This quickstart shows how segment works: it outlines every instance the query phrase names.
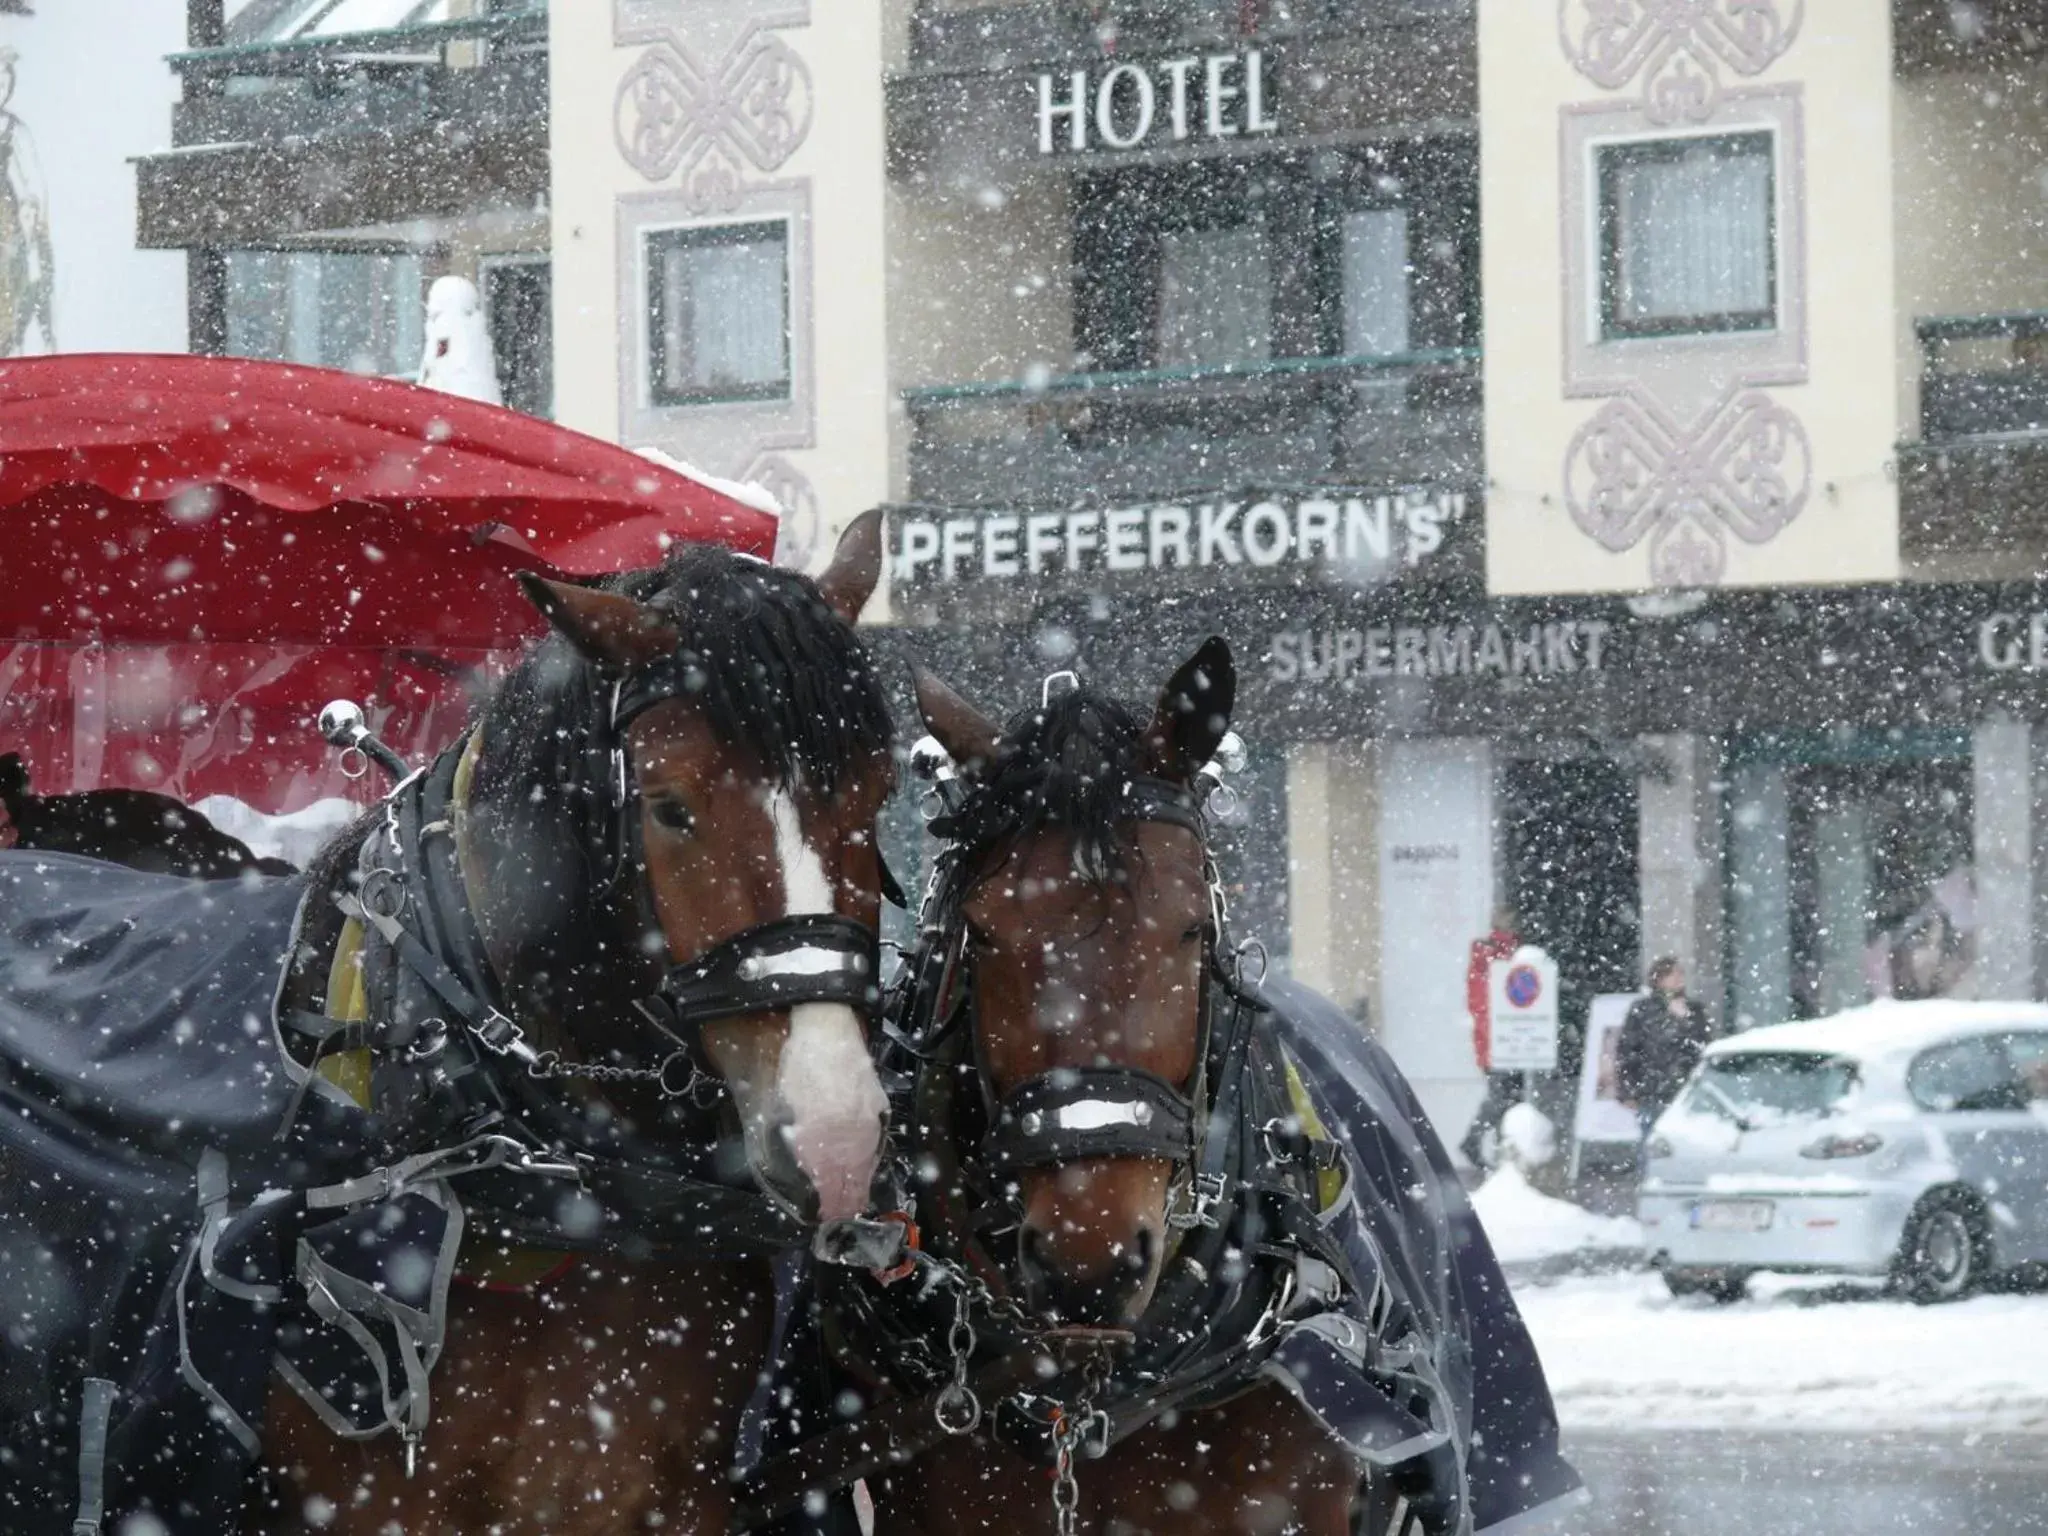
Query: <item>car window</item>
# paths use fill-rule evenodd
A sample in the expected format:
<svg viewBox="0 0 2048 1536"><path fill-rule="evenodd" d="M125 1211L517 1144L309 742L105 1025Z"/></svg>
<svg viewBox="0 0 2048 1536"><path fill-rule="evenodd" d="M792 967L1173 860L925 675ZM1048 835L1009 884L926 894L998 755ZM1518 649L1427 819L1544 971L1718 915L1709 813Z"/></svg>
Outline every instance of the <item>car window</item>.
<svg viewBox="0 0 2048 1536"><path fill-rule="evenodd" d="M1932 1048L1920 1055L1909 1069L1907 1081L1910 1094L1921 1107L1938 1112L1962 1112L2017 1108L2026 1103L2021 1088L1996 1040L1988 1037L1964 1039Z"/></svg>
<svg viewBox="0 0 2048 1536"><path fill-rule="evenodd" d="M1688 1107L1693 1110L1726 1115L1733 1111L1750 1120L1817 1117L1828 1113L1847 1096L1858 1080L1855 1062L1828 1054L1773 1051L1731 1053L1709 1057L1702 1063Z"/></svg>
<svg viewBox="0 0 2048 1536"><path fill-rule="evenodd" d="M2011 1067L2030 1102L2048 1103L2048 1031L2018 1032L2007 1037L2004 1043Z"/></svg>

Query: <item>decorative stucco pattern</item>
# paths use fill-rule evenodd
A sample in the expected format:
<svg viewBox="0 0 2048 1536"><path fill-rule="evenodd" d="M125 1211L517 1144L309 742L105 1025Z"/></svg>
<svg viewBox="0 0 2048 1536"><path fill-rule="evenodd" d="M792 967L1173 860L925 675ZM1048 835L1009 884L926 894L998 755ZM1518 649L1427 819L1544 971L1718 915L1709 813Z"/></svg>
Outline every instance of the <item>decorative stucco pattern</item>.
<svg viewBox="0 0 2048 1536"><path fill-rule="evenodd" d="M1745 77L1758 75L1781 57L1794 41L1803 18L1804 0L1559 0L1560 41L1574 68L1604 91L1623 91L1641 84L1644 112L1659 125L1705 121L1713 115L1720 94L1722 71Z"/></svg>
<svg viewBox="0 0 2048 1536"><path fill-rule="evenodd" d="M620 158L653 190L618 199L618 275L621 323L620 422L627 440L657 446L718 474L759 484L785 508L776 557L785 564L806 565L821 540L821 516L815 489L785 453L818 446L810 177L778 175L805 145L812 131L815 105L811 67L782 33L811 26L812 0L612 0L613 39L629 60L615 92L613 133ZM790 393L776 400L663 407L648 398L647 280L643 249L649 231L685 224L779 217L788 224Z"/></svg>
<svg viewBox="0 0 2048 1536"><path fill-rule="evenodd" d="M1649 577L1659 587L1696 587L1717 584L1726 572L1726 534L1760 545L1779 534L1804 508L1810 492L1812 455L1803 423L1764 391L1737 386L1691 424L1675 419L1645 392L1633 391L1605 403L1576 433L1566 453L1564 479L1566 508L1576 525L1606 549L1621 554L1648 540Z"/></svg>
<svg viewBox="0 0 2048 1536"><path fill-rule="evenodd" d="M663 182L676 178L691 201L706 213L727 211L734 205L745 176L777 172L809 135L812 113L811 76L801 56L773 32L750 28L729 52L715 59L694 55L678 40L666 38L649 47L623 78L617 94L615 124L620 155L648 182Z"/></svg>
<svg viewBox="0 0 2048 1536"><path fill-rule="evenodd" d="M1649 583L1666 589L1715 585L1727 576L1730 535L1751 545L1767 544L1808 505L1813 455L1805 424L1771 387L1807 382L1804 145L1798 82L1770 88L1723 86L1725 77L1755 78L1782 61L1799 34L1806 0L1558 0L1559 41L1574 70L1611 97L1599 103L1566 104L1560 111L1566 333L1562 357L1565 394L1604 400L1571 437L1562 466L1565 508L1578 528L1613 554L1644 548ZM1611 339L1598 335L1593 315L1601 255L1588 235L1596 194L1590 182L1597 143L1711 129L1733 132L1762 128L1774 135L1775 324L1766 330L1657 339Z"/></svg>

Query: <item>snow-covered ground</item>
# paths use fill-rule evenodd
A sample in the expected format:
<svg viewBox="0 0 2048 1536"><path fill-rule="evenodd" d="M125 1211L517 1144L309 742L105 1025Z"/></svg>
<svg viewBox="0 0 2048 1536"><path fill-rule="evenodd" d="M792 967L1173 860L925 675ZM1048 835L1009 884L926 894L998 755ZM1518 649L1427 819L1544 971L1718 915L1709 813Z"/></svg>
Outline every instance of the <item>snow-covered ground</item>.
<svg viewBox="0 0 2048 1536"><path fill-rule="evenodd" d="M275 816L261 812L232 797L216 795L203 798L194 806L220 830L242 841L257 856L281 858L302 869L316 852L364 811L365 807L339 797L320 800L298 811Z"/></svg>
<svg viewBox="0 0 2048 1536"><path fill-rule="evenodd" d="M1654 1273L1585 1276L1517 1288L1517 1301L1535 1339L1565 1427L1594 1429L1721 1428L1882 1431L1913 1428L2048 1432L2048 1294L1984 1296L1951 1305L1924 1307L1836 1284L1768 1276L1753 1279L1749 1300L1725 1307L1700 1299L1673 1300Z"/></svg>
<svg viewBox="0 0 2048 1536"><path fill-rule="evenodd" d="M1603 1217L1570 1202L1549 1197L1532 1188L1519 1168L1509 1163L1496 1170L1470 1197L1500 1261L1511 1266L1558 1259L1575 1253L1598 1254L1641 1250L1641 1228L1631 1217Z"/></svg>

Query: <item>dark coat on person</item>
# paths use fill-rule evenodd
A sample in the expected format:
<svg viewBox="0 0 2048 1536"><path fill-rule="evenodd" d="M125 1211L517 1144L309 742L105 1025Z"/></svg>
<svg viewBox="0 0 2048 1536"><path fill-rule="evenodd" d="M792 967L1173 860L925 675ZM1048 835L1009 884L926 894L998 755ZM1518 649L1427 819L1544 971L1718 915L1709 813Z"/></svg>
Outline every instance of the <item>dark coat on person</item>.
<svg viewBox="0 0 2048 1536"><path fill-rule="evenodd" d="M1699 1061L1705 1046L1719 1034L1703 1008L1690 998L1654 991L1632 1003L1623 1023L1616 1058L1619 1095L1624 1101L1661 1111L1674 1099Z"/></svg>

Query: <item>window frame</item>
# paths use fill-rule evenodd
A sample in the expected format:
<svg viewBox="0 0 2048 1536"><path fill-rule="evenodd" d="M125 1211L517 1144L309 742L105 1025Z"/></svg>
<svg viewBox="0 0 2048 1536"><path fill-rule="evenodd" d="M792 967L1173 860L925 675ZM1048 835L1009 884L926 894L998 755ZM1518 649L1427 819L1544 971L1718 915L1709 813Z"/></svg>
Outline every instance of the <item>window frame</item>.
<svg viewBox="0 0 2048 1536"><path fill-rule="evenodd" d="M1778 331L1783 303L1782 284L1779 133L1776 125L1760 125L1713 133L1600 141L1590 146L1593 160L1594 284L1595 335L1603 343L1679 338L1766 333ZM1727 148L1760 141L1765 145L1768 179L1765 198L1764 257L1768 301L1764 309L1629 320L1618 313L1622 281L1618 198L1615 192L1615 175L1628 165L1676 161L1701 148Z"/></svg>
<svg viewBox="0 0 2048 1536"><path fill-rule="evenodd" d="M641 231L643 318L645 329L644 395L651 409L666 410L708 406L793 401L795 390L794 284L791 270L794 244L791 218L785 214L707 224L660 225ZM778 383L700 389L675 389L665 385L667 350L663 265L668 251L759 243L761 231L775 230L781 250L782 373Z"/></svg>

